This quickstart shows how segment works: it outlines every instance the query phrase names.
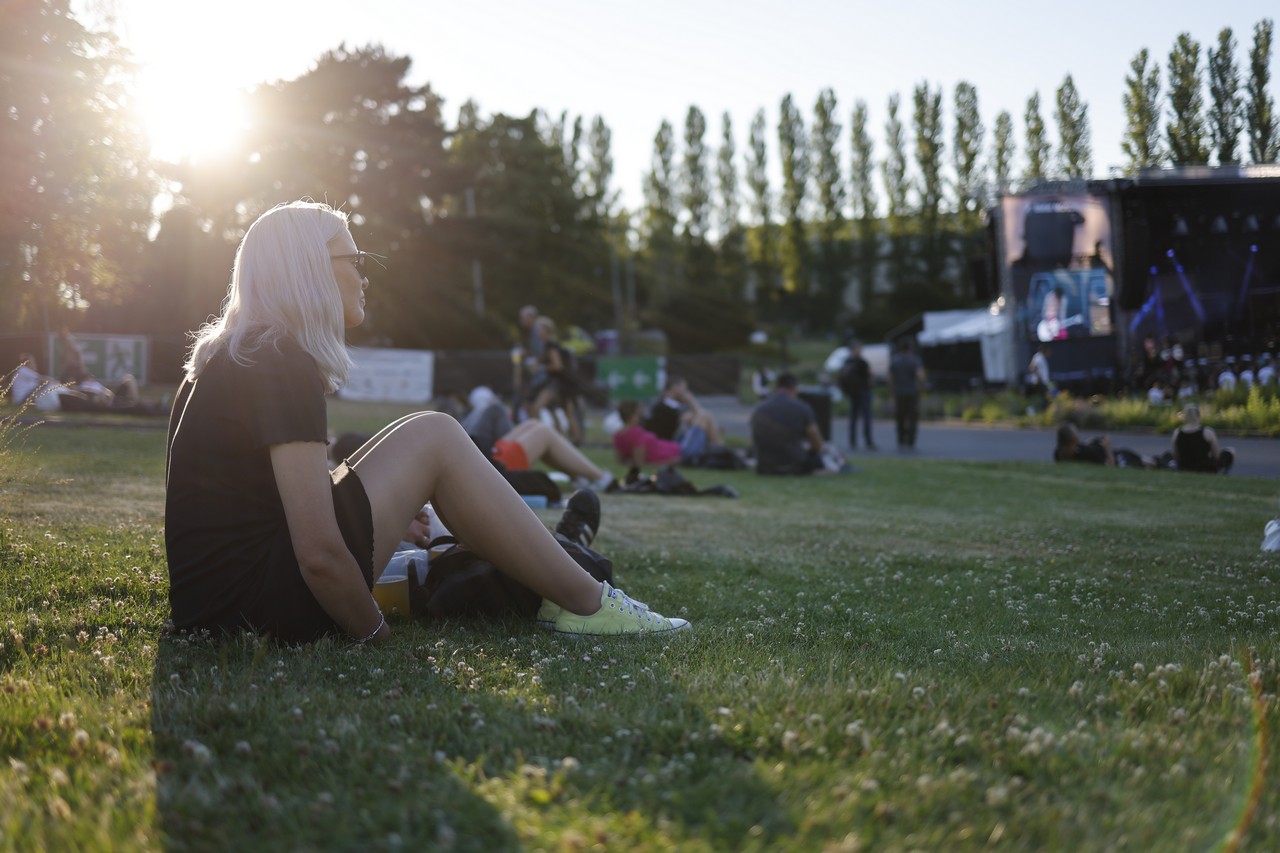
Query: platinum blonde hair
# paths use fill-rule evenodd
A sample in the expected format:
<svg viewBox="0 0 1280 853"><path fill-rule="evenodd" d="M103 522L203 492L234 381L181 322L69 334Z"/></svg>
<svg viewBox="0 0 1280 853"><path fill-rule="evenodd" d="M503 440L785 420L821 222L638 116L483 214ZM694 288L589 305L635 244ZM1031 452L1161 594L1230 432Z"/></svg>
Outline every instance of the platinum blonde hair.
<svg viewBox="0 0 1280 853"><path fill-rule="evenodd" d="M237 251L230 284L220 316L196 330L192 347L184 367L187 377L194 381L212 356L224 352L238 364L253 365L252 353L265 346L277 346L282 338L290 338L315 359L324 385L331 393L345 383L353 362L346 347L343 303L330 259L329 242L349 228L346 214L326 204L304 200L280 204L264 213L249 227Z"/></svg>

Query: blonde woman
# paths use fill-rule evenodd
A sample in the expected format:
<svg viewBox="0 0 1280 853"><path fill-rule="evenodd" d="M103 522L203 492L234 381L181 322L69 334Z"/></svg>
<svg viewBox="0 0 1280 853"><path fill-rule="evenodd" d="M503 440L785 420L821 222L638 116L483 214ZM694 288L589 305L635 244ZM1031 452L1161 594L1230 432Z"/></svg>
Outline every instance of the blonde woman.
<svg viewBox="0 0 1280 853"><path fill-rule="evenodd" d="M409 414L386 427L331 471L327 460L325 395L343 385L351 366L343 331L364 321L367 254L357 249L344 213L322 204L300 200L270 209L249 228L237 252L230 287L220 316L197 332L170 418L167 467L166 528L173 620L177 629L250 630L288 642L305 642L336 632L360 642L384 642L391 634L370 591L419 508L430 501L448 528L473 550L562 608L554 629L573 634L658 633L687 628L685 620L665 618L587 574L567 554L450 415L432 412Z"/></svg>

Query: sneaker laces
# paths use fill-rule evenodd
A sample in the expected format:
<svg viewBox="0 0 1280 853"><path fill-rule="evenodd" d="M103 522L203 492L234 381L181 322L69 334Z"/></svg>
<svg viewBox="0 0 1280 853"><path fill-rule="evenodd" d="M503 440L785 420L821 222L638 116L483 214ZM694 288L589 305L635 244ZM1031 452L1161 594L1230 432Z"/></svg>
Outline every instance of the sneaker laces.
<svg viewBox="0 0 1280 853"><path fill-rule="evenodd" d="M620 608L624 611L632 611L638 616L642 616L650 612L649 606L645 603L630 597L628 594L621 590L611 586L608 597L618 602Z"/></svg>

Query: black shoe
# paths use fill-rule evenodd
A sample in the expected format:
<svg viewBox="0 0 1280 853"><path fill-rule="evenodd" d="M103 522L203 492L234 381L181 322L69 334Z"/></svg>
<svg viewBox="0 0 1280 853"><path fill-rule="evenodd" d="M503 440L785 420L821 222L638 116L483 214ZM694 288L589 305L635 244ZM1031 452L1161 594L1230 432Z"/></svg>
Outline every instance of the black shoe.
<svg viewBox="0 0 1280 853"><path fill-rule="evenodd" d="M583 547L590 547L598 531L601 517L601 507L597 495L589 489L579 489L572 494L567 503L565 511L556 526L555 531Z"/></svg>

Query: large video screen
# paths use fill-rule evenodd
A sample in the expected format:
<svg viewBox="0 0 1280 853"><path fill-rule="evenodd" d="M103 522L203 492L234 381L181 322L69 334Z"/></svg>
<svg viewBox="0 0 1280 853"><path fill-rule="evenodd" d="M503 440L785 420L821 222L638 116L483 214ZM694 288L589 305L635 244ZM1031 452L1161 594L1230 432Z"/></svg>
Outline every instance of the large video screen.
<svg viewBox="0 0 1280 853"><path fill-rule="evenodd" d="M1107 335L1113 331L1112 306L1114 287L1112 239L1109 207L1104 197L1081 194L1008 197L1003 199L1004 242L1014 305L1014 320L1018 335L1031 342L1047 342L1077 337Z"/></svg>

